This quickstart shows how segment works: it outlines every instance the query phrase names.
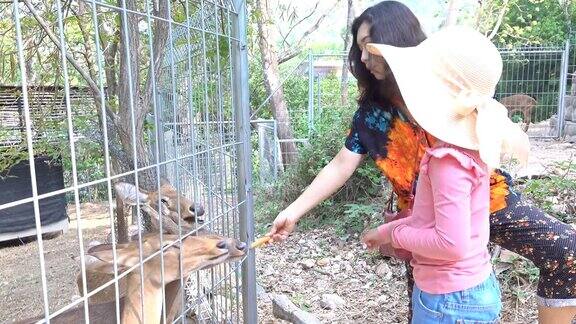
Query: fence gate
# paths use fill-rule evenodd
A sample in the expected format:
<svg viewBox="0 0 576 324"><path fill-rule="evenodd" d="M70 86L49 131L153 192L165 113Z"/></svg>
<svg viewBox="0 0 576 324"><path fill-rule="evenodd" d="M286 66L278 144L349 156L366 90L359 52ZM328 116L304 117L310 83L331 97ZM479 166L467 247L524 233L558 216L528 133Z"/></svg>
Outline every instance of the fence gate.
<svg viewBox="0 0 576 324"><path fill-rule="evenodd" d="M512 118L517 119L529 120L532 122L528 125L527 133L532 137L560 137L564 119L564 96L566 92L567 78L568 46L564 47L531 47L507 49L500 49L503 61L503 72L501 80L497 87L496 98L502 102L508 108Z"/></svg>
<svg viewBox="0 0 576 324"><path fill-rule="evenodd" d="M253 240L251 149L248 99L247 10L245 0L127 0L109 1L87 0L33 2L27 0L0 3L0 85L17 89L10 93L21 105L21 130L4 130L4 106L0 104L0 143L10 143L0 147L1 160L29 168L30 181L20 195L10 201L0 200L0 225L12 218L24 231L12 234L20 240L0 243L0 323L39 317L35 320L49 321L57 318L74 323L94 318L119 323L128 312L121 313L123 293L142 301L127 308L144 317L143 321L180 322L189 316L202 323L257 323L254 255L240 241L248 243ZM70 230L61 233L44 218L46 201L57 196L66 202ZM46 168L60 173L61 183L44 186ZM23 204L31 204L30 215L15 216L10 213ZM12 177L11 166L2 162L0 181ZM54 91L44 96L31 95L38 87ZM160 290L150 289L150 277L160 281ZM42 107L47 118L37 118L33 107ZM73 100L78 92L85 94L86 100ZM158 311L160 319L144 316ZM206 233L218 235L225 238L207 238ZM108 298L109 304L94 304Z"/></svg>

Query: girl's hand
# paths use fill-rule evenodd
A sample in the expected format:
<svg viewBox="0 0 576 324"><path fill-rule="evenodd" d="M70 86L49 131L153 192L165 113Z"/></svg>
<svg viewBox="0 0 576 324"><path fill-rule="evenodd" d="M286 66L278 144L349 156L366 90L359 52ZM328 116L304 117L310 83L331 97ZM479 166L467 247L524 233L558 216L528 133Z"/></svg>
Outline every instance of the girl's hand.
<svg viewBox="0 0 576 324"><path fill-rule="evenodd" d="M373 229L368 231L362 236L361 241L365 244L368 249L373 250L377 250L381 245L390 243L390 235L384 235L381 233L383 232L378 229Z"/></svg>

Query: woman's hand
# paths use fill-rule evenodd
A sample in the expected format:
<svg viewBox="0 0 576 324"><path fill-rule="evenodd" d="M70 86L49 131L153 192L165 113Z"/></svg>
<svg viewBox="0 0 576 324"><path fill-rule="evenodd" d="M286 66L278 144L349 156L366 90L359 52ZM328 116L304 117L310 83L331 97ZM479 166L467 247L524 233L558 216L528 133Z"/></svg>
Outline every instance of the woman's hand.
<svg viewBox="0 0 576 324"><path fill-rule="evenodd" d="M389 223L396 220L404 218L410 215L411 215L411 209L405 209L398 212L387 212L389 211L384 212L384 221L385 223Z"/></svg>
<svg viewBox="0 0 576 324"><path fill-rule="evenodd" d="M293 214L286 210L282 210L278 215L274 221L271 230L265 235L271 237L273 241L278 242L286 240L291 233L295 230L297 222L299 218Z"/></svg>

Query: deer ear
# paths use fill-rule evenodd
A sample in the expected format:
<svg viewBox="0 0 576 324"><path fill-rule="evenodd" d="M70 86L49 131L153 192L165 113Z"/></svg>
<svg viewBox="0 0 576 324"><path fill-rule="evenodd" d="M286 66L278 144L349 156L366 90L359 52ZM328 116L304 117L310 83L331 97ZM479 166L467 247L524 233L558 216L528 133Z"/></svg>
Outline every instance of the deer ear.
<svg viewBox="0 0 576 324"><path fill-rule="evenodd" d="M160 184L162 187L166 187L174 189L173 185L165 178L161 178L160 183Z"/></svg>
<svg viewBox="0 0 576 324"><path fill-rule="evenodd" d="M101 245L95 246L89 249L86 256L86 268L97 272L113 274L114 256L114 252L111 244L103 244ZM128 243L126 244L117 244L116 247L117 256L116 260L119 271L122 272L131 267L139 263L139 255L133 244Z"/></svg>
<svg viewBox="0 0 576 324"><path fill-rule="evenodd" d="M90 247L87 251L85 257L86 270L102 273L113 274L114 272L114 268L113 264L114 262L113 255L112 244L101 244ZM126 268L118 261L117 267L119 272L123 272ZM117 251L121 251L122 249L126 247L126 244L117 244Z"/></svg>
<svg viewBox="0 0 576 324"><path fill-rule="evenodd" d="M115 189L116 193L121 200L125 203L131 205L137 205L138 201L142 204L143 203L147 203L149 198L147 193L145 191L137 189L134 185L127 183L123 182L115 183Z"/></svg>

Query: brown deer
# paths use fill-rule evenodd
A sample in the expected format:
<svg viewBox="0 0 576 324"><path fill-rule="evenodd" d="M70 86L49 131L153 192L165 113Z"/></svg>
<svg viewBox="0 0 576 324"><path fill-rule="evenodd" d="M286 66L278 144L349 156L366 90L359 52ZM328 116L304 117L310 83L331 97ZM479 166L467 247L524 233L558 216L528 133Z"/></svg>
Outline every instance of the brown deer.
<svg viewBox="0 0 576 324"><path fill-rule="evenodd" d="M525 94L515 94L510 96L504 97L498 101L507 108L510 116L516 113L521 113L522 115L524 126L524 131L526 132L531 122L531 117L533 111L537 105L537 100Z"/></svg>
<svg viewBox="0 0 576 324"><path fill-rule="evenodd" d="M157 230L161 221L163 232L170 234L179 234L178 218L181 217L182 233L190 232L196 225L204 222L203 216L204 212L203 206L194 204L191 200L180 194L167 180L163 179L160 187L158 191L147 191L137 188L132 184L121 182L115 184L116 200L117 225L118 229L118 242L123 243L128 241L129 237L126 224L125 205L136 206L139 202L141 209L150 215L152 223ZM141 230L138 225L136 230Z"/></svg>
<svg viewBox="0 0 576 324"><path fill-rule="evenodd" d="M160 249L164 249L163 255L164 263L164 277L162 282L161 271L161 260L160 253L143 264L143 295L141 295L141 281L140 268L136 267L125 276L125 289L119 298L121 323L142 323L143 318L148 323L161 323L163 302L162 297L162 287L164 283L167 322L172 323L181 308L180 295L182 290L178 280L181 276L185 277L197 270L209 268L222 263L237 260L244 256L248 248L246 244L237 240L216 235L187 236L179 243L177 235L164 235L162 243L158 234L146 234L142 240L143 259L149 257ZM109 275L113 280L113 257L112 244L102 244L89 249L87 253L91 258L86 264L86 270L98 272ZM135 241L125 244L117 244L117 258L118 276L139 264L139 242ZM102 303L89 303L89 322L107 324L116 322L116 299ZM84 303L74 308L69 310L51 319L51 323L84 323ZM31 323L44 320L42 316L19 323ZM180 254L182 258L182 264L180 267Z"/></svg>

